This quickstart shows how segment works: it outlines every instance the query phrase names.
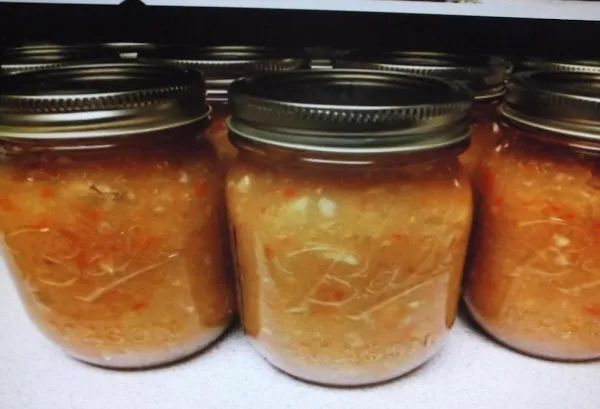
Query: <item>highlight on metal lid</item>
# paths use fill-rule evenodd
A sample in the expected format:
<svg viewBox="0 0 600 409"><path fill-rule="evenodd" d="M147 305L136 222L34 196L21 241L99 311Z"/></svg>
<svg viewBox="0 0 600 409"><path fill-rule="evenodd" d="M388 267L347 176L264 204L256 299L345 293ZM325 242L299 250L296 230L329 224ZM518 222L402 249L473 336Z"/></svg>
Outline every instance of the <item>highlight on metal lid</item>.
<svg viewBox="0 0 600 409"><path fill-rule="evenodd" d="M472 102L472 94L468 88L460 84L430 77L380 71L354 70L333 70L329 71L299 71L273 74L241 79L234 82L230 89L230 103L232 114L229 125L232 142L237 145L259 144L296 150L340 154L382 154L420 152L451 148L463 149L468 145L469 123L469 113Z"/></svg>
<svg viewBox="0 0 600 409"><path fill-rule="evenodd" d="M477 100L497 98L503 94L505 80L507 72L507 63L503 58L484 56L471 56L437 52L411 51L358 51L349 53L343 57L334 61L334 68L369 69L402 72L440 77L445 79L463 82L473 91Z"/></svg>
<svg viewBox="0 0 600 409"><path fill-rule="evenodd" d="M106 62L118 60L118 54L114 51L98 45L70 45L48 44L34 44L15 47L4 48L1 52L0 65L0 73L7 74L62 66L69 64L80 64L85 62L102 61Z"/></svg>
<svg viewBox="0 0 600 409"><path fill-rule="evenodd" d="M563 136L556 141L578 148L600 150L600 74L572 72L522 72L512 76L508 85L504 104L500 108L501 115L515 123L524 126L557 133Z"/></svg>
<svg viewBox="0 0 600 409"><path fill-rule="evenodd" d="M548 71L571 72L577 72L600 73L600 60L586 59L553 59L531 58L525 58L516 61L515 64L516 71Z"/></svg>
<svg viewBox="0 0 600 409"><path fill-rule="evenodd" d="M6 76L0 84L0 138L17 138L25 140L113 137L156 131L184 125L199 121L208 121L210 110L205 100L205 89L203 77L199 72L176 67L120 62L121 63L75 65L22 73Z"/></svg>
<svg viewBox="0 0 600 409"><path fill-rule="evenodd" d="M268 47L254 46L209 46L201 47L179 46L160 46L154 49L140 52L139 56L142 61L158 62L180 66L191 67L201 70L206 78L209 97L226 100L227 88L232 81L243 76L253 75L263 73L294 70L308 67L309 60L302 50L281 49Z"/></svg>
<svg viewBox="0 0 600 409"><path fill-rule="evenodd" d="M140 52L152 50L158 47L158 45L153 43L143 42L106 42L99 45L104 48L112 51L117 53L122 58L126 60L131 60L137 58Z"/></svg>

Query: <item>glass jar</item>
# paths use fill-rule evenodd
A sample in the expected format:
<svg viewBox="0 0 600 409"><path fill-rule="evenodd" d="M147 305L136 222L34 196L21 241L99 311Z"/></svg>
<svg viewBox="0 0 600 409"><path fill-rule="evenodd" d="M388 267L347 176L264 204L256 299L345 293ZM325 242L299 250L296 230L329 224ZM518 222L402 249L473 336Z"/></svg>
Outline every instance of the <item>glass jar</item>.
<svg viewBox="0 0 600 409"><path fill-rule="evenodd" d="M174 46L163 46L139 54L142 60L196 68L202 71L206 78L208 100L213 110L212 115L212 123L208 132L209 138L221 161L227 165L231 164L237 155L237 150L229 141L226 122L229 112L227 92L230 83L237 78L249 75L272 72L293 70L306 67L309 60L301 54L291 50L281 50L267 47L249 46L211 46L198 48Z"/></svg>
<svg viewBox="0 0 600 409"><path fill-rule="evenodd" d="M229 123L230 136L241 153L227 176L227 203L238 277L240 312L246 333L261 354L275 366L299 378L326 384L351 385L374 383L399 376L422 364L439 349L454 321L471 218L471 189L456 156L468 143L470 95L465 87L432 78L373 71L338 70L334 71L299 71L236 81L231 88L232 118Z"/></svg>
<svg viewBox="0 0 600 409"><path fill-rule="evenodd" d="M482 200L476 234L473 266L466 281L465 300L473 316L489 334L514 349L540 357L563 360L583 360L600 357L600 229L600 178L598 156L600 149L600 118L597 107L600 100L598 76L572 73L524 73L513 76L509 84L506 102L501 108L504 122L502 139L491 155L487 164L481 167L475 179Z"/></svg>
<svg viewBox="0 0 600 409"><path fill-rule="evenodd" d="M212 148L203 139L203 131L208 125L209 108L205 101L203 79L199 73L171 67L121 63L65 67L12 75L5 78L0 104L0 223L6 255L27 311L44 333L68 354L83 361L107 367L142 367L170 362L192 354L216 339L230 323L232 312L232 282L224 270L224 231L223 178Z"/></svg>
<svg viewBox="0 0 600 409"><path fill-rule="evenodd" d="M9 47L2 50L2 58L0 62L0 74L8 74L62 66L69 64L80 64L93 61L98 62L107 62L111 60L118 60L119 56L116 52L98 45L82 45L78 46L74 45L42 44L35 44L16 47Z"/></svg>
<svg viewBox="0 0 600 409"><path fill-rule="evenodd" d="M334 62L334 67L343 68L350 68L371 69L429 75L461 82L468 86L475 95L475 103L473 107L471 143L468 149L460 155L460 160L468 174L472 174L498 140L498 126L496 120L496 108L503 94L507 68L506 61L498 57L469 56L435 52L400 51L376 52L364 52L350 53Z"/></svg>

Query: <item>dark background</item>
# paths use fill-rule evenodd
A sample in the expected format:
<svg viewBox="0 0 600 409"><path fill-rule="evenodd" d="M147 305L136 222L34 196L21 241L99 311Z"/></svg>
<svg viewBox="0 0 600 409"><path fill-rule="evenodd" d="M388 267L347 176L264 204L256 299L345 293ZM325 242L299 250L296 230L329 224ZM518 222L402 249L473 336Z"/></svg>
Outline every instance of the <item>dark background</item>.
<svg viewBox="0 0 600 409"><path fill-rule="evenodd" d="M215 44L249 44L287 46L314 46L348 48L384 48L442 50L466 53L500 54L514 56L599 57L598 40L600 36L600 22L443 16L399 14L214 8L178 7L151 7L133 1L117 6L61 5L0 3L0 41L5 46L31 41L68 43L102 41L144 41L168 43Z"/></svg>

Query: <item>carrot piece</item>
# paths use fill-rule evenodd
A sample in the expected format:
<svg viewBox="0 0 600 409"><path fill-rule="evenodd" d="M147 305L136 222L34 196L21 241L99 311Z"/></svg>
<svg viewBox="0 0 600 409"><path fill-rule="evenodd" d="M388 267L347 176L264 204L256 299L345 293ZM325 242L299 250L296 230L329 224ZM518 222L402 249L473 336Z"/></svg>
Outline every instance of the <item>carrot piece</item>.
<svg viewBox="0 0 600 409"><path fill-rule="evenodd" d="M26 226L28 228L40 229L47 228L49 227L51 223L47 217L42 217L37 221Z"/></svg>
<svg viewBox="0 0 600 409"><path fill-rule="evenodd" d="M577 218L576 213L567 207L556 204L557 203L547 202L545 207L543 210L545 214L555 216L567 221L571 221Z"/></svg>
<svg viewBox="0 0 600 409"><path fill-rule="evenodd" d="M403 239L403 235L395 233L391 233L393 234L390 234L390 239L394 241L399 241Z"/></svg>
<svg viewBox="0 0 600 409"><path fill-rule="evenodd" d="M147 307L147 304L143 302L138 302L134 304L133 304L131 308L132 311L139 311Z"/></svg>
<svg viewBox="0 0 600 409"><path fill-rule="evenodd" d="M80 215L85 219L94 222L96 222L100 221L102 215L101 212L97 209L91 208L89 209L84 209L80 211Z"/></svg>
<svg viewBox="0 0 600 409"><path fill-rule="evenodd" d="M296 196L297 194L297 193L296 189L289 187L287 187L283 189L282 194L285 198L290 199Z"/></svg>
<svg viewBox="0 0 600 409"><path fill-rule="evenodd" d="M195 182L193 186L194 191L197 197L201 198L205 196L208 190L207 187L206 183L202 180Z"/></svg>
<svg viewBox="0 0 600 409"><path fill-rule="evenodd" d="M275 257L275 253L273 249L271 247L267 246L265 246L264 249L264 253L266 258L270 261Z"/></svg>
<svg viewBox="0 0 600 409"><path fill-rule="evenodd" d="M585 309L588 313L592 315L600 318L600 304L593 304L585 306Z"/></svg>
<svg viewBox="0 0 600 409"><path fill-rule="evenodd" d="M5 211L12 211L16 210L16 206L15 206L13 201L8 197L6 196L0 195L0 210Z"/></svg>
<svg viewBox="0 0 600 409"><path fill-rule="evenodd" d="M159 238L150 235L144 234L137 235L132 244L132 249L134 253L138 253L150 249L155 248L160 242Z"/></svg>
<svg viewBox="0 0 600 409"><path fill-rule="evenodd" d="M85 270L86 269L91 265L90 260L88 256L82 251L80 251L73 259L73 261L77 268L81 271Z"/></svg>
<svg viewBox="0 0 600 409"><path fill-rule="evenodd" d="M49 199L54 198L56 193L54 188L49 186L45 186L47 187L43 187L40 191L40 195L42 198Z"/></svg>
<svg viewBox="0 0 600 409"><path fill-rule="evenodd" d="M74 244L78 244L81 240L80 236L72 231L66 228L59 227L57 230L59 233L61 235Z"/></svg>

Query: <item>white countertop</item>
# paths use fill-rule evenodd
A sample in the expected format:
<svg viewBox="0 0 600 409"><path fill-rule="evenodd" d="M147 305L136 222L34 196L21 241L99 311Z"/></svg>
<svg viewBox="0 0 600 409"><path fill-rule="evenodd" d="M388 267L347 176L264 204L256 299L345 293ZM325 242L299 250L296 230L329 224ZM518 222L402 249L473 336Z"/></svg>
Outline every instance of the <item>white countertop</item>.
<svg viewBox="0 0 600 409"><path fill-rule="evenodd" d="M474 16L574 20L600 21L600 2L596 1L558 0L472 0L459 3L448 2L386 0L236 0L142 0L147 6L181 6L204 7L249 8L276 9L309 10L403 13ZM93 4L114 5L119 4L123 0L0 0L0 2L79 4Z"/></svg>
<svg viewBox="0 0 600 409"><path fill-rule="evenodd" d="M276 370L260 357L243 338L239 329L235 328L208 350L186 361L174 365L151 370L119 371L96 368L68 358L36 331L33 324L26 317L8 273L2 262L0 271L0 409L188 409L219 409L242 408L264 409L311 408L431 409L538 409L600 409L600 362L577 364L547 362L517 354L494 343L471 328L464 320L457 323L444 349L427 364L409 375L391 382L366 388L330 388L308 384L294 379Z"/></svg>

